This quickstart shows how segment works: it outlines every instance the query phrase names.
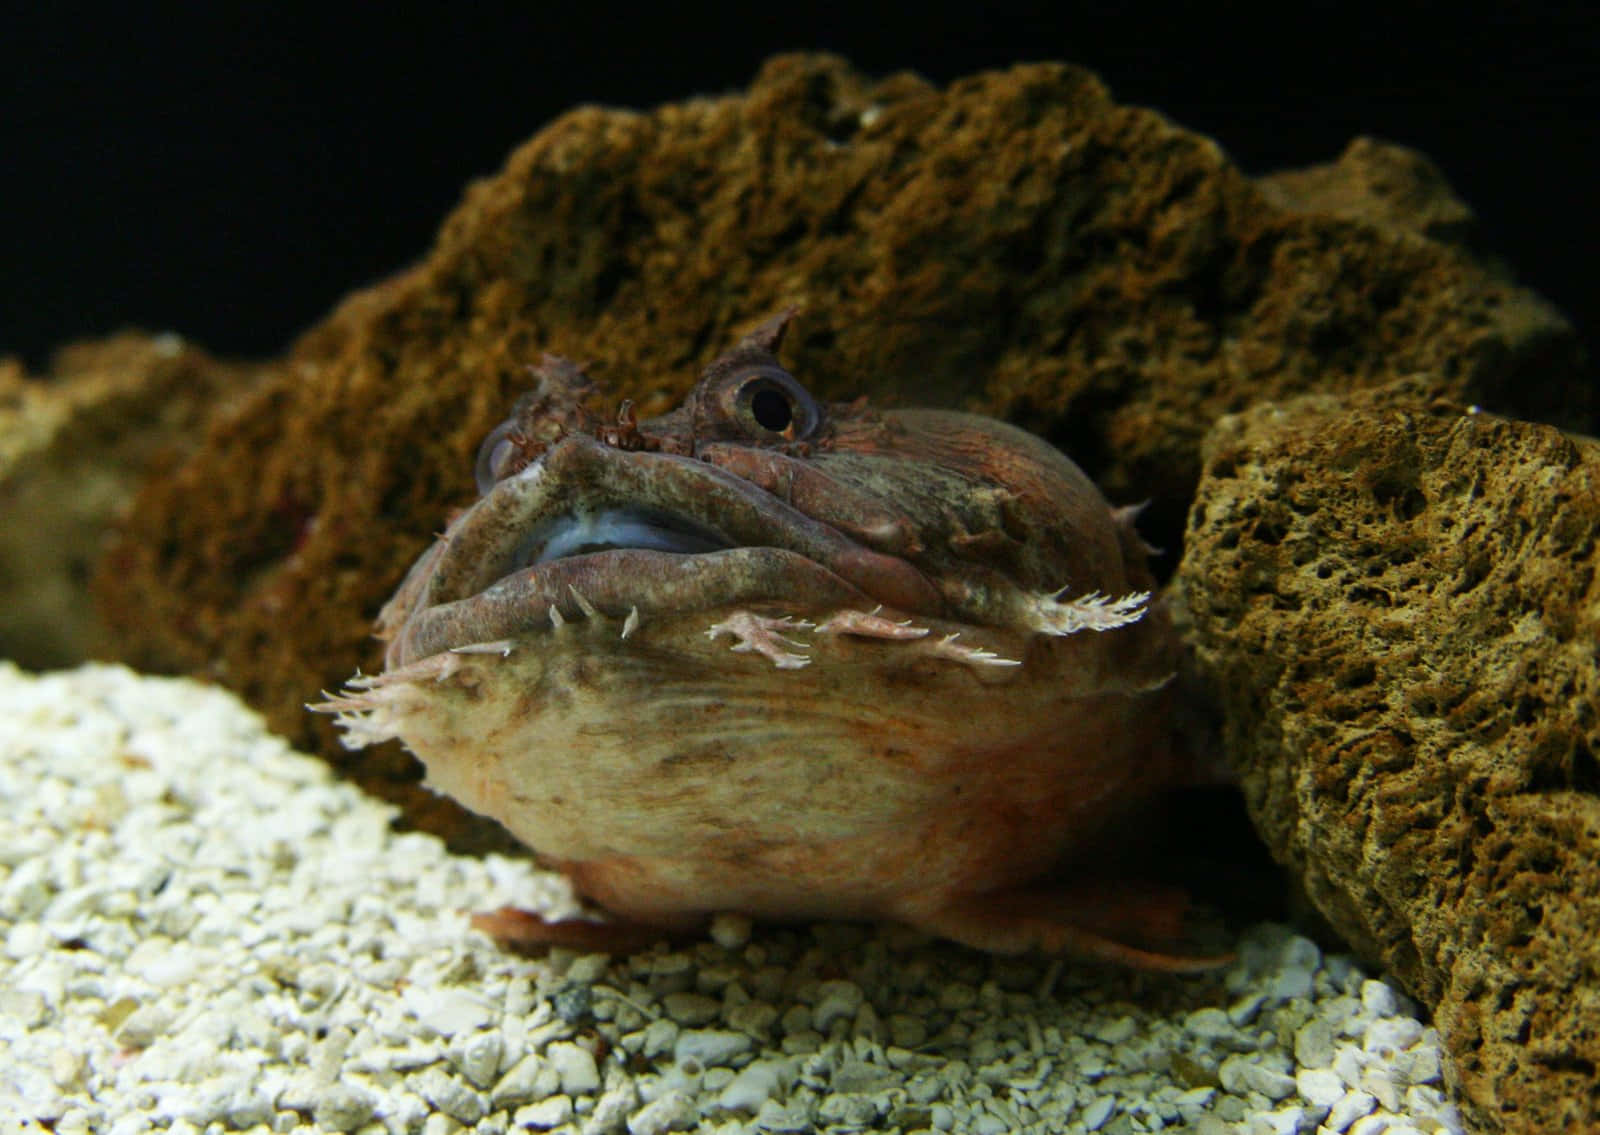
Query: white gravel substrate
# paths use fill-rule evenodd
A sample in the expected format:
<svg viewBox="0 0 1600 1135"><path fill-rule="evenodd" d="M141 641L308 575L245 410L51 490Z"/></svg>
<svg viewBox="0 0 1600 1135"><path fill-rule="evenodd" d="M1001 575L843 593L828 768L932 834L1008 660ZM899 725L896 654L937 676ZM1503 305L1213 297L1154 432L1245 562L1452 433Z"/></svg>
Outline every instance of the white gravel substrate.
<svg viewBox="0 0 1600 1135"><path fill-rule="evenodd" d="M0 663L0 1130L109 1133L558 1131L591 1133L880 1131L1021 1132L1346 1132L1369 1135L1461 1130L1442 1094L1438 1040L1402 994L1281 928L1258 927L1231 968L1201 979L1156 978L1033 960L992 959L897 930L844 926L759 930L725 919L712 942L615 959L559 953L539 961L507 956L467 926L467 913L510 903L551 911L571 902L561 882L516 860L452 857L434 838L390 833L391 812L266 732L256 716L223 691L99 666L37 677Z"/></svg>

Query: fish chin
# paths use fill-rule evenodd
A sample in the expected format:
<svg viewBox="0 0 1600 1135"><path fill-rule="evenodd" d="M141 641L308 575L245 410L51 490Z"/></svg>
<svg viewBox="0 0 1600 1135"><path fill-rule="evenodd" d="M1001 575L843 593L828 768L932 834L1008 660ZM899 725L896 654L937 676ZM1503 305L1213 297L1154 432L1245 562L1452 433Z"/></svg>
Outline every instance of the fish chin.
<svg viewBox="0 0 1600 1135"><path fill-rule="evenodd" d="M1016 704L994 696L992 683L1025 680L1025 668L973 664L939 649L954 627L885 625L873 640L824 628L826 607L727 603L697 611L612 618L597 610L502 639L455 646L352 682L314 708L336 714L344 745L353 749L397 737L423 761L429 786L498 821L543 855L580 860L614 853L670 857L686 838L723 843L736 860L767 847L894 829L930 808L936 789L920 787L926 760L958 759L1002 735ZM728 821L752 795L787 802L770 821L749 830ZM890 706L880 696L884 687L907 691ZM864 808L858 790L864 784L874 805Z"/></svg>

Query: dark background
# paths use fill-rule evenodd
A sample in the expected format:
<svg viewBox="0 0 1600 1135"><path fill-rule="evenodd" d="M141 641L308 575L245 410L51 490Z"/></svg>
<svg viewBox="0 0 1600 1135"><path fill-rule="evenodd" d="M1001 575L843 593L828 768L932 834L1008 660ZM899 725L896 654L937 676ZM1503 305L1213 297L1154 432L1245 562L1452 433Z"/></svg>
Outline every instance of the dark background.
<svg viewBox="0 0 1600 1135"><path fill-rule="evenodd" d="M304 13L292 8L82 4L10 5L0 30L0 354L20 354L37 370L53 345L129 325L179 332L223 355L275 353L344 293L417 259L468 180L495 171L509 151L565 108L587 102L637 107L743 87L765 56L784 49L832 49L874 74L910 68L937 82L1022 60L1067 59L1096 69L1121 101L1147 105L1217 139L1249 173L1331 159L1362 132L1414 146L1431 155L1480 216L1480 241L1576 320L1592 350L1600 327L1600 211L1592 162L1600 149L1600 26L1593 17L1549 3L1464 16L1462 6L1301 5L1273 16L1225 3L884 8L753 5L695 20L659 5L642 17L617 4L567 2L400 11L381 4Z"/></svg>

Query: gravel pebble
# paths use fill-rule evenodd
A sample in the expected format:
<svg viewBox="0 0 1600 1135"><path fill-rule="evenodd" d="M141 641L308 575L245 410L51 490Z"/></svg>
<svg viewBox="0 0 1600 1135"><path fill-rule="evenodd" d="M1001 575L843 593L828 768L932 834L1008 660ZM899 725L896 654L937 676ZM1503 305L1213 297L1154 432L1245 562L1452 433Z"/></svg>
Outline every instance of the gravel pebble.
<svg viewBox="0 0 1600 1135"><path fill-rule="evenodd" d="M752 1038L745 1033L725 1030L688 1030L679 1034L674 1049L675 1060L681 1065L686 1061L690 1061L703 1068L727 1064L731 1060L748 1052L755 1046Z"/></svg>
<svg viewBox="0 0 1600 1135"><path fill-rule="evenodd" d="M1206 1007L1188 1014L1184 1022L1184 1028L1189 1035L1206 1040L1217 1040L1235 1035L1236 1028L1222 1009L1213 1007Z"/></svg>
<svg viewBox="0 0 1600 1135"><path fill-rule="evenodd" d="M1295 1059L1304 1067L1315 1069L1330 1068L1336 1052L1334 1041L1334 1027L1329 1021L1319 1018L1314 1018L1300 1027L1295 1034L1294 1045Z"/></svg>
<svg viewBox="0 0 1600 1135"><path fill-rule="evenodd" d="M1363 1007L1373 1017L1380 1018L1391 1017L1400 1010L1395 990L1383 981L1370 979L1363 982L1361 988L1361 999Z"/></svg>
<svg viewBox="0 0 1600 1135"><path fill-rule="evenodd" d="M1390 1058L1396 1053L1411 1048L1420 1038L1424 1028L1417 1020L1400 1017L1391 1017L1373 1021L1366 1029L1363 1040L1363 1047L1366 1051Z"/></svg>
<svg viewBox="0 0 1600 1135"><path fill-rule="evenodd" d="M1370 1113L1355 1121L1349 1128L1349 1135L1400 1135L1395 1129L1395 1120L1393 1116L1385 1113Z"/></svg>
<svg viewBox="0 0 1600 1135"><path fill-rule="evenodd" d="M1292 1106L1273 1111L1261 1112L1251 1116L1245 1127L1249 1135L1304 1135L1315 1130L1320 1112Z"/></svg>
<svg viewBox="0 0 1600 1135"><path fill-rule="evenodd" d="M793 1065L785 1060L758 1060L747 1065L723 1088L717 1100L717 1107L729 1111L758 1112L767 1102L780 1095L780 1086L794 1079Z"/></svg>
<svg viewBox="0 0 1600 1135"><path fill-rule="evenodd" d="M741 948L749 942L753 931L752 920L745 915L723 911L713 918L709 930L711 939L726 950L735 951Z"/></svg>
<svg viewBox="0 0 1600 1135"><path fill-rule="evenodd" d="M593 1054L587 1049L570 1042L557 1042L549 1046L545 1053L545 1058L557 1074L562 1091L570 1095L579 1095L596 1091L602 1085L597 1064Z"/></svg>
<svg viewBox="0 0 1600 1135"><path fill-rule="evenodd" d="M538 1129L549 1129L568 1122L574 1115L573 1101L569 1096L556 1094L520 1108L514 1113L513 1120L517 1126Z"/></svg>
<svg viewBox="0 0 1600 1135"><path fill-rule="evenodd" d="M321 1089L313 1113L315 1120L321 1125L334 1131L347 1132L356 1131L372 1119L376 1111L376 1101L370 1091L353 1084L335 1083ZM264 1122L265 1116L254 1115L247 1117L247 1122ZM223 1118L219 1113L215 1118Z"/></svg>
<svg viewBox="0 0 1600 1135"><path fill-rule="evenodd" d="M698 1118L698 1110L694 1102L682 1091L671 1090L644 1106L627 1120L628 1135L663 1135L667 1132L687 1129L695 1124Z"/></svg>
<svg viewBox="0 0 1600 1135"><path fill-rule="evenodd" d="M811 1027L820 1032L828 1033L836 1021L852 1021L864 998L862 990L852 982L840 980L822 982L818 990L818 999L813 1007Z"/></svg>
<svg viewBox="0 0 1600 1135"><path fill-rule="evenodd" d="M1311 1104L1331 1107L1345 1095L1345 1086L1335 1072L1325 1068L1303 1068L1295 1075L1295 1083L1300 1096Z"/></svg>
<svg viewBox="0 0 1600 1135"><path fill-rule="evenodd" d="M1236 1094L1254 1092L1274 1101L1282 1100L1295 1092L1297 1083L1293 1077L1243 1056L1233 1056L1224 1061L1219 1071L1219 1078L1223 1088Z"/></svg>
<svg viewBox="0 0 1600 1135"><path fill-rule="evenodd" d="M458 1077L447 1072L443 1067L435 1066L425 1070L409 1081L428 1103L461 1124L470 1126L482 1118L488 1110L482 1097Z"/></svg>
<svg viewBox="0 0 1600 1135"><path fill-rule="evenodd" d="M1325 1125L1337 1132L1344 1132L1357 1120L1371 1113L1377 1107L1377 1101L1371 1094L1359 1090L1346 1092L1331 1108Z"/></svg>
<svg viewBox="0 0 1600 1135"><path fill-rule="evenodd" d="M1442 1095L1438 1036L1392 986L1276 925L1250 930L1232 967L1200 979L1165 979L1043 960L988 958L894 927L755 928L739 917L718 919L711 940L619 958L559 951L535 960L504 954L466 924L470 912L512 904L558 918L577 910L568 886L521 859L452 857L434 838L391 830L392 812L264 731L259 719L221 690L99 666L34 677L0 663L0 1050L0 1114L63 1135L361 1132L365 1135L507 1135L515 1129L581 1135L653 1135L692 1130L722 1135L901 1128L994 1135L1071 1130L1119 1135L1183 1126L1193 1132L1460 1132L1459 1118Z"/></svg>
<svg viewBox="0 0 1600 1135"><path fill-rule="evenodd" d="M530 1102L555 1093L559 1090L560 1081L558 1072L539 1053L529 1053L512 1066L492 1089L490 1095L491 1105L497 1108L511 1107Z"/></svg>
<svg viewBox="0 0 1600 1135"><path fill-rule="evenodd" d="M1116 1098L1109 1096L1100 1096L1081 1111L1080 1121L1089 1131L1097 1131L1109 1120L1116 1107Z"/></svg>
<svg viewBox="0 0 1600 1135"><path fill-rule="evenodd" d="M663 997L663 1007L668 1017L679 1025L691 1027L707 1024L717 1019L722 1007L720 1000L701 994L686 992L673 992Z"/></svg>

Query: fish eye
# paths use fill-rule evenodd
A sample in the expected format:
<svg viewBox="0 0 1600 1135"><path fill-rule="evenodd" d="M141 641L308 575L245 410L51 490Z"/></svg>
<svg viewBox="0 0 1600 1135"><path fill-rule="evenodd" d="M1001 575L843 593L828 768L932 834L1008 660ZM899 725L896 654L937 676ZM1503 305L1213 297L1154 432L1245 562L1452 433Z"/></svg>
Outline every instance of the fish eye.
<svg viewBox="0 0 1600 1135"><path fill-rule="evenodd" d="M736 417L755 436L766 436L796 441L808 439L820 425L822 414L819 404L792 375L778 367L764 366L750 369L737 377L733 401Z"/></svg>
<svg viewBox="0 0 1600 1135"><path fill-rule="evenodd" d="M750 411L759 426L773 432L781 432L789 428L793 421L794 416L788 400L781 392L770 388L762 388L754 391L750 398Z"/></svg>

